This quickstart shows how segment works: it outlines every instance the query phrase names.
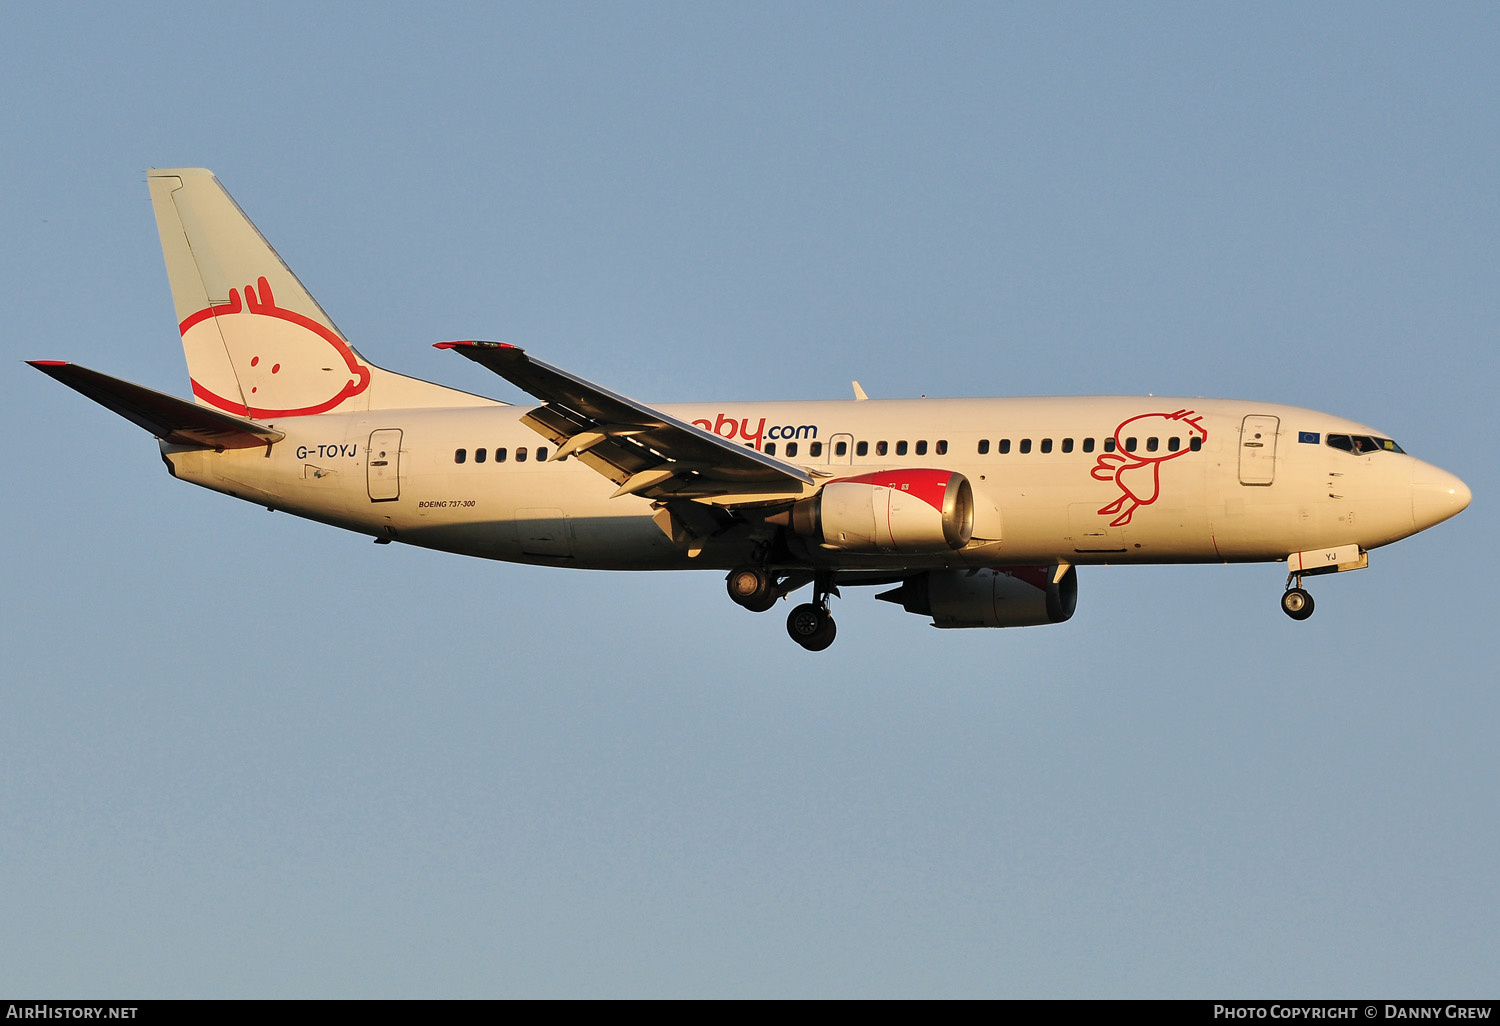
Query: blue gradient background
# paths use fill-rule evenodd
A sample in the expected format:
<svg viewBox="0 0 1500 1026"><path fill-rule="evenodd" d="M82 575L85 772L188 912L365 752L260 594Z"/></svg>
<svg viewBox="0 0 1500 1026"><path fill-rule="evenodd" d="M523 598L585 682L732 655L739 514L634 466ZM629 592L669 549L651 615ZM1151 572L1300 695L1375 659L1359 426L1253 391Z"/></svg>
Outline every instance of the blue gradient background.
<svg viewBox="0 0 1500 1026"><path fill-rule="evenodd" d="M0 992L16 996L1483 996L1500 962L1494 422L1500 219L1500 9L1493 5L313 4L224 5L7 5L0 13L0 334L4 488L0 490ZM1471 484L1475 504L1455 521L1373 555L1369 571L1315 581L1318 615L1298 625L1277 610L1281 567L1085 568L1078 614L1062 627L943 633L862 591L838 602L839 642L815 657L788 642L780 614L750 615L726 601L720 574L616 575L516 567L386 546L171 481L144 434L20 363L63 358L182 395L187 383L142 170L210 166L366 356L388 367L516 402L511 387L428 343L497 337L643 401L844 397L854 377L876 396L1134 393L1241 396L1298 404L1364 420Z"/></svg>

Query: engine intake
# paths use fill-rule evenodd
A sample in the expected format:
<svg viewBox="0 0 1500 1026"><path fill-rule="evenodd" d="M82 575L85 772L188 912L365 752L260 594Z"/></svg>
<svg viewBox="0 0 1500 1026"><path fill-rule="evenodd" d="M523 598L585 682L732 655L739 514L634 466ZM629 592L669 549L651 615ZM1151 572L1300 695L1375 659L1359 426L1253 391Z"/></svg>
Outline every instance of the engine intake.
<svg viewBox="0 0 1500 1026"><path fill-rule="evenodd" d="M851 552L917 553L959 549L968 543L973 534L974 506L972 487L961 473L933 469L916 469L868 474L829 482L815 495L794 504L785 523L796 534L832 549Z"/></svg>
<svg viewBox="0 0 1500 1026"><path fill-rule="evenodd" d="M1070 565L1060 574L1055 566L932 570L909 577L897 588L876 597L902 606L909 612L933 617L933 625L940 628L963 628L1028 626L1064 622L1074 614L1077 601L1076 569Z"/></svg>

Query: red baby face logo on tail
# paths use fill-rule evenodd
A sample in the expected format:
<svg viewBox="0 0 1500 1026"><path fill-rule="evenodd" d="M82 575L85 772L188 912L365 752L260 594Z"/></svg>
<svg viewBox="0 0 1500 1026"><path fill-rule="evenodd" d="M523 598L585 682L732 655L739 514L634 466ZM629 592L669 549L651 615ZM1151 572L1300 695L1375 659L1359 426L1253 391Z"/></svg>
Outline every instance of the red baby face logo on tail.
<svg viewBox="0 0 1500 1026"><path fill-rule="evenodd" d="M242 302L239 289L231 289L228 305L205 308L183 320L180 326L196 396L221 410L257 418L308 415L325 412L367 389L372 375L343 340L326 326L299 313L277 307L266 277L260 277L254 286L246 285Z"/></svg>
<svg viewBox="0 0 1500 1026"><path fill-rule="evenodd" d="M1100 455L1090 475L1099 481L1113 481L1122 491L1121 497L1096 511L1099 515L1114 516L1109 526L1123 526L1129 523L1137 507L1154 503L1159 496L1161 464L1193 452L1193 441L1206 439L1207 432L1199 416L1190 410L1179 410L1172 413L1148 413L1127 419L1117 427L1114 436L1117 451ZM1156 452L1126 451L1126 438L1137 434L1152 437L1163 435L1174 437L1185 426L1188 431L1187 443L1175 451Z"/></svg>

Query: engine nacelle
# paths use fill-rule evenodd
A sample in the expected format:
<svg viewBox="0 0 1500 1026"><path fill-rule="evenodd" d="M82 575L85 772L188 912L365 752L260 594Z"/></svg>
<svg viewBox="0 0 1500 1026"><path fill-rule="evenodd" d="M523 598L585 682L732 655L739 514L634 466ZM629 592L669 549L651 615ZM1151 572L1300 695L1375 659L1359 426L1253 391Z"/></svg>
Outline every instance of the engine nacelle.
<svg viewBox="0 0 1500 1026"><path fill-rule="evenodd" d="M909 612L931 616L937 628L962 628L1028 626L1064 622L1074 614L1077 600L1076 569L1069 565L1060 575L1055 566L932 570L908 578L897 588L876 597L902 605Z"/></svg>
<svg viewBox="0 0 1500 1026"><path fill-rule="evenodd" d="M972 487L961 473L932 469L912 469L868 474L829 482L815 495L794 504L787 524L794 533L831 549L850 552L919 553L961 548L968 543L973 534L974 506Z"/></svg>

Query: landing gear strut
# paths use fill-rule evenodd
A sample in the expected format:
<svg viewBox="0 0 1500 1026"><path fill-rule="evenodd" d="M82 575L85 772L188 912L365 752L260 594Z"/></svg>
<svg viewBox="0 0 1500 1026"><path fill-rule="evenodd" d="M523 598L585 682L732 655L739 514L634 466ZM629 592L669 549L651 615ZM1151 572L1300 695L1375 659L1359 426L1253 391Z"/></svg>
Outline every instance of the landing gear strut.
<svg viewBox="0 0 1500 1026"><path fill-rule="evenodd" d="M837 595L837 590L828 577L820 575L814 582L813 602L796 606L787 617L787 628L789 636L806 650L821 651L829 647L836 637L836 624L829 612L828 605L829 595Z"/></svg>
<svg viewBox="0 0 1500 1026"><path fill-rule="evenodd" d="M1287 588L1281 599L1281 607L1288 616L1295 620L1305 620L1313 614L1315 606L1312 596L1301 587L1301 573L1288 575Z"/></svg>

